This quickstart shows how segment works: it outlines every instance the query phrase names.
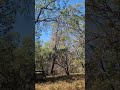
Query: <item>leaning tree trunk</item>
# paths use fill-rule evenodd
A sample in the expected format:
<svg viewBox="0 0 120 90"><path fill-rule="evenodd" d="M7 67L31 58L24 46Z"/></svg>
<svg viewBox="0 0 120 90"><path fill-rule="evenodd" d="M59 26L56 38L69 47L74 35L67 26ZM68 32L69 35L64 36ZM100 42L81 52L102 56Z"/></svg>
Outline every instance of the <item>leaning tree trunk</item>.
<svg viewBox="0 0 120 90"><path fill-rule="evenodd" d="M68 54L65 55L65 59L66 61L65 62L66 66L65 70L67 75L70 75L69 71L68 58Z"/></svg>
<svg viewBox="0 0 120 90"><path fill-rule="evenodd" d="M54 55L53 60L51 71L51 74L53 74L54 70L55 63L55 59L56 59Z"/></svg>
<svg viewBox="0 0 120 90"><path fill-rule="evenodd" d="M52 63L51 74L53 74L54 70L55 63L56 59L56 54L57 48L55 43L55 47L53 48L54 52L52 55L53 62Z"/></svg>

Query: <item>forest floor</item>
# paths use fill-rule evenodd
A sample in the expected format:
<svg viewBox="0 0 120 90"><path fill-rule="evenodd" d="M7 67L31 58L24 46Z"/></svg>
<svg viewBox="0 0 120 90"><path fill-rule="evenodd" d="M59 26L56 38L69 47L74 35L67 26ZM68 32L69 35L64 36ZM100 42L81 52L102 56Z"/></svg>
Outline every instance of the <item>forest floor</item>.
<svg viewBox="0 0 120 90"><path fill-rule="evenodd" d="M35 86L35 90L85 90L85 78L84 74L73 74L68 76L66 75L51 77L47 77L47 79L43 82L39 83L41 82L36 83Z"/></svg>

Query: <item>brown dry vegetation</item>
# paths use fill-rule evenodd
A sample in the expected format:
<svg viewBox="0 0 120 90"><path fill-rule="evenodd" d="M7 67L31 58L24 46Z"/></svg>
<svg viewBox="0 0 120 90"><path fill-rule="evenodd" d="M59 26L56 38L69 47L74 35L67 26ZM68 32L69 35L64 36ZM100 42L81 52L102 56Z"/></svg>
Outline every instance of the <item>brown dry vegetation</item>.
<svg viewBox="0 0 120 90"><path fill-rule="evenodd" d="M38 90L85 90L85 79L83 74L73 74L75 75L65 76L67 75L61 76L51 77L47 77L46 81L44 82L39 83L41 82L39 82L35 84L35 89Z"/></svg>

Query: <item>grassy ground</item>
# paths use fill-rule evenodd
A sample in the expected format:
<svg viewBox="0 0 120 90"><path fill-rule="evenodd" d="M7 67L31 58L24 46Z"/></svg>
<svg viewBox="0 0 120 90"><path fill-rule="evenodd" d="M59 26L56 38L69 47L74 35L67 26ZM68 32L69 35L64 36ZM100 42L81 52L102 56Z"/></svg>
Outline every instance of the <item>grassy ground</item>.
<svg viewBox="0 0 120 90"><path fill-rule="evenodd" d="M66 76L67 75L61 76L51 77L47 77L46 81L41 83L39 82L35 84L35 86L36 90L85 90L85 78L83 74L72 74L74 75Z"/></svg>

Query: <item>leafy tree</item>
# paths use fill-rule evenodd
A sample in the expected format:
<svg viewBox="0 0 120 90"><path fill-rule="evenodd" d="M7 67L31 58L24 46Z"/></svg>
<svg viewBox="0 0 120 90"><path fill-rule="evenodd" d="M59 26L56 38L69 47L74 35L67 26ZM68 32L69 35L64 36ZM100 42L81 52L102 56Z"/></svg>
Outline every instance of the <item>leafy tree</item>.
<svg viewBox="0 0 120 90"><path fill-rule="evenodd" d="M82 72L84 72L85 56L84 51L85 45L84 41L85 37L84 22L84 17L81 12L80 9L80 4L75 4L77 5L73 6L68 5L67 0L61 0L60 2L57 0L48 0L44 1L40 1L42 2L36 1L38 2L36 5L36 32L39 37L39 35L38 34L45 30L47 31L48 26L52 29L52 33L50 42L48 42L43 45L41 45L39 41L36 45L36 60L40 61L36 63L38 68L40 69L39 66L43 68L40 68L45 70L45 67L49 67L51 69L46 71L49 71L49 73L54 74L57 70L57 75L60 71L62 73L66 73L68 76L71 72L74 73L75 68L77 73ZM63 6L59 2L64 3ZM81 67L84 70L82 71L81 71ZM35 41L40 40L40 38Z"/></svg>

